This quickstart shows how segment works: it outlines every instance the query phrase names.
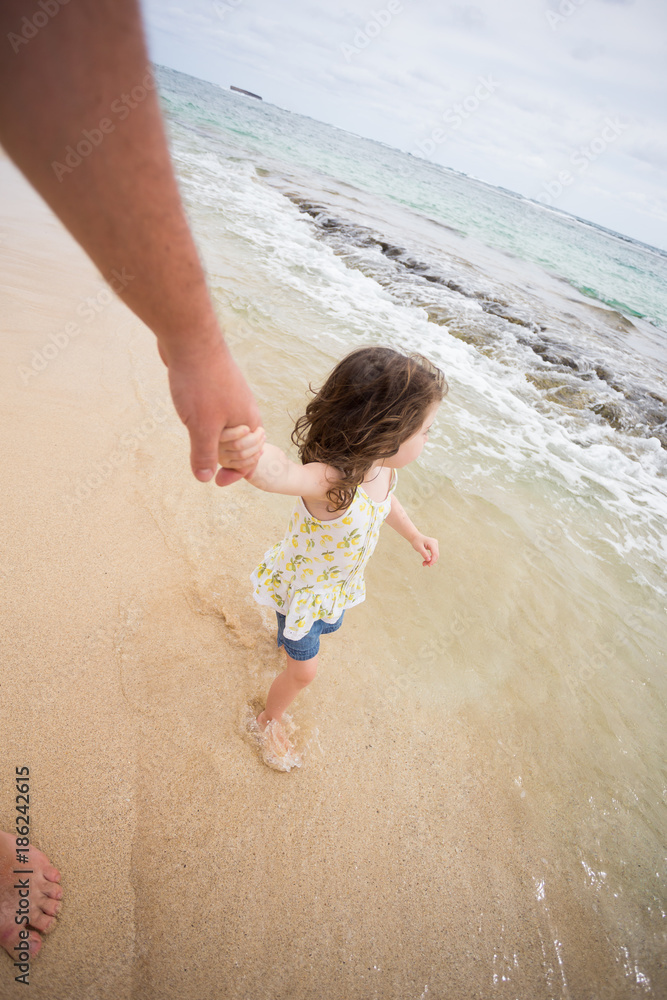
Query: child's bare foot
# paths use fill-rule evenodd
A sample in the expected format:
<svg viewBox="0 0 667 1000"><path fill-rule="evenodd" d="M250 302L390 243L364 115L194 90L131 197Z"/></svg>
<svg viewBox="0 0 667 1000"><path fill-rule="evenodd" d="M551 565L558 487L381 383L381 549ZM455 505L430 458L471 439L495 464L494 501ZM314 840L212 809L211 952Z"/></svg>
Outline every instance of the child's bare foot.
<svg viewBox="0 0 667 1000"><path fill-rule="evenodd" d="M265 709L256 718L251 715L247 721L247 731L260 752L264 762L273 769L283 771L289 771L294 767L301 767L301 758L290 739L296 728L288 714L283 715L283 720L267 719Z"/></svg>
<svg viewBox="0 0 667 1000"><path fill-rule="evenodd" d="M267 718L266 710L262 710L256 718L256 722L260 732L264 734L266 745L270 745L282 755L286 755L293 748L285 731L280 720Z"/></svg>
<svg viewBox="0 0 667 1000"><path fill-rule="evenodd" d="M17 886L19 878L29 879L30 922L28 943L31 955L36 955L42 946L42 938L36 931L48 933L55 928L57 914L61 906L62 890L59 884L60 874L51 864L45 854L33 846L29 847L29 864L25 866L32 873L25 876L14 874L14 869L22 866L16 864L16 852L15 837L0 831L0 944L15 958L14 948L19 942L19 931L25 929L25 925L17 925L14 919L19 899Z"/></svg>

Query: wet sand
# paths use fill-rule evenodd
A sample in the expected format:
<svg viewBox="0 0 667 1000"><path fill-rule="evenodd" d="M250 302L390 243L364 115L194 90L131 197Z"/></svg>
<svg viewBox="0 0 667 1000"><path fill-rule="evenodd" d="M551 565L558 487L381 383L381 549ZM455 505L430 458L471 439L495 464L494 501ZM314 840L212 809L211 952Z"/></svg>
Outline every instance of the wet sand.
<svg viewBox="0 0 667 1000"><path fill-rule="evenodd" d="M265 548L282 534L290 500L265 496L245 484L224 491L197 483L189 473L187 435L172 411L153 337L117 299L107 302L94 267L5 159L0 159L3 367L3 658L0 736L4 769L0 827L13 825L13 767L30 766L32 838L63 873L64 910L29 973L32 1000L83 1000L381 998L631 997L640 994L623 965L596 887L581 881L570 849L583 794L566 772L562 787L532 794L529 763L551 754L549 720L542 720L547 745L531 744L535 727L521 731L521 694L507 710L508 664L519 660L531 676L546 662L552 636L562 637L562 658L577 649L562 627L578 615L554 581L547 615L538 615L537 562L519 558L512 526L482 504L450 492L439 502L449 525L438 577L426 578L421 596L386 585L387 573L419 579L407 553L385 532L368 575L369 599L322 651L320 675L293 707L304 767L286 774L267 769L241 734L246 705L263 696L280 665L271 615L253 604L247 577ZM451 624L446 653L467 663L465 679L436 685L429 655L429 587L456 580L445 602ZM286 444L289 423L271 365L245 336L234 348L271 423ZM463 696L476 686L475 661L495 662L495 690L480 704ZM5 954L0 955L0 996L24 997ZM658 997L660 964L650 943L641 959ZM74 321L82 330L64 346L49 338ZM504 593L503 609L492 622L485 613L496 593ZM89 322L81 303L92 298L100 307Z"/></svg>

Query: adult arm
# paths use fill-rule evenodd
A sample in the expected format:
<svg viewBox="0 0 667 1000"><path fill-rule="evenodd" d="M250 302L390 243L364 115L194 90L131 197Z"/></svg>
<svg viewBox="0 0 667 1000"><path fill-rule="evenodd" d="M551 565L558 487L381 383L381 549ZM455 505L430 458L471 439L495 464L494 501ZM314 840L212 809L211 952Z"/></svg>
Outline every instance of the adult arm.
<svg viewBox="0 0 667 1000"><path fill-rule="evenodd" d="M170 388L176 410L190 432L192 472L202 481L210 480L217 466L217 443L223 427L243 423L255 429L261 420L253 396L223 339L174 178L136 0L72 0L52 13L25 5L24 0L4 0L0 7L0 140L10 156L133 311L154 331L162 359L168 367ZM244 472L220 472L219 485L238 478ZM40 10L40 28L25 17Z"/></svg>

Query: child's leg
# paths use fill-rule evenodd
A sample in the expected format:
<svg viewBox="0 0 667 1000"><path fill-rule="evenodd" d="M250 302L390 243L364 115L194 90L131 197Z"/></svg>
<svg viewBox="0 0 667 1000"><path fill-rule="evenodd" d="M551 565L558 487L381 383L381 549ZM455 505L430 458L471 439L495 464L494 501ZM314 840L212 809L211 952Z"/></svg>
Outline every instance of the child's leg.
<svg viewBox="0 0 667 1000"><path fill-rule="evenodd" d="M305 660L294 660L286 653L287 666L278 676L271 685L267 698L265 710L257 718L258 725L263 729L270 720L280 721L284 712L297 696L301 690L311 683L316 675L318 659L317 655L311 659Z"/></svg>

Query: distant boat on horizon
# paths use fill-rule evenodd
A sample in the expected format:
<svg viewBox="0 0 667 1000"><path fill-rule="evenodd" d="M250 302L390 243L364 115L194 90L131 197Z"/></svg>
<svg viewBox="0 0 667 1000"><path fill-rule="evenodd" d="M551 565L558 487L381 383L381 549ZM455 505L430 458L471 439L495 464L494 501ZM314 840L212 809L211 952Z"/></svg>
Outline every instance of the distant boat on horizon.
<svg viewBox="0 0 667 1000"><path fill-rule="evenodd" d="M231 90L245 95L260 100L264 99L259 95L255 94L244 89L231 85L230 88Z"/></svg>

